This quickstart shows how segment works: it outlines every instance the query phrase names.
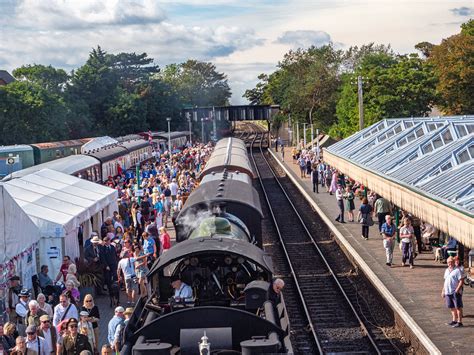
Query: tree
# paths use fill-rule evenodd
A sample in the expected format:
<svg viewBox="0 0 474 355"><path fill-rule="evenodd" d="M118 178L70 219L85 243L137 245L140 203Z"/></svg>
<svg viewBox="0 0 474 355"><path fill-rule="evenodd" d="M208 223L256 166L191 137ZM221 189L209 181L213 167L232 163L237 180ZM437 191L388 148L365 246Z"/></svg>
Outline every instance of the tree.
<svg viewBox="0 0 474 355"><path fill-rule="evenodd" d="M14 70L13 74L18 80L23 81L27 81L38 84L46 90L54 94L60 95L64 89L66 84L69 79L69 75L62 69L57 69L51 66L52 65L47 66L35 64L33 65L29 65L23 66Z"/></svg>
<svg viewBox="0 0 474 355"><path fill-rule="evenodd" d="M63 101L56 95L52 94L36 83L17 81L0 88L0 144L11 144L32 143L65 139L67 135L66 119L67 111Z"/></svg>
<svg viewBox="0 0 474 355"><path fill-rule="evenodd" d="M148 130L148 126L146 122L146 105L140 97L140 95L128 93L125 89L119 90L116 102L110 106L105 115L107 119L105 127L109 135L116 136L124 135L124 134L132 132L138 132Z"/></svg>
<svg viewBox="0 0 474 355"><path fill-rule="evenodd" d="M72 72L72 78L71 83L68 87L68 96L70 100L74 101L78 100L83 102L88 108L89 113L93 126L91 130L99 134L108 134L107 129L108 125L106 113L110 107L114 105L117 99L119 78L113 70L112 67L113 62L111 56L109 55L98 46L97 49L92 50L86 63L76 71Z"/></svg>
<svg viewBox="0 0 474 355"><path fill-rule="evenodd" d="M153 64L153 58L149 58L146 53L139 54L133 53L120 53L116 55L110 55L111 68L115 71L122 86L130 92L136 91L138 85L147 83L153 75L157 74L160 70L158 66Z"/></svg>
<svg viewBox="0 0 474 355"><path fill-rule="evenodd" d="M474 20L471 20L462 25L461 33L452 36L442 41L441 44L434 46L428 61L433 66L433 70L438 80L436 88L439 95L438 105L446 114L470 114L474 112Z"/></svg>
<svg viewBox="0 0 474 355"><path fill-rule="evenodd" d="M214 64L207 62L202 62L194 60L189 60L183 63L168 65L163 72L161 77L166 83L170 84L179 95L181 101L183 106L222 106L227 105L231 94L226 75L217 71Z"/></svg>
<svg viewBox="0 0 474 355"><path fill-rule="evenodd" d="M419 50L423 55L425 58L429 58L430 57L434 47L434 44L424 41L425 42L421 42L415 45L415 49Z"/></svg>
<svg viewBox="0 0 474 355"><path fill-rule="evenodd" d="M415 54L405 55L397 55L382 53L372 53L363 58L360 68L353 75L349 74L344 75L341 97L337 105L337 123L332 126L330 132L331 136L345 137L358 131L359 123L357 87L352 80L358 75L365 77L364 90L364 124L368 126L384 118L397 117L424 116L428 114L436 97L435 92L436 81L429 65Z"/></svg>
<svg viewBox="0 0 474 355"><path fill-rule="evenodd" d="M259 81L253 89L247 89L242 96L248 100L250 105L260 105L264 104L264 97L266 88L269 80L268 75L262 73L258 77Z"/></svg>

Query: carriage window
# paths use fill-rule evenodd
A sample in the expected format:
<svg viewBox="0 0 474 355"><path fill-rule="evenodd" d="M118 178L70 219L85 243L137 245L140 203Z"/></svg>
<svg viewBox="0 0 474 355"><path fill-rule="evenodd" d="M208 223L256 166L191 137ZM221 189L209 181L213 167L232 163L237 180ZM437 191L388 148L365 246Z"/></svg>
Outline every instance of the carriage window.
<svg viewBox="0 0 474 355"><path fill-rule="evenodd" d="M419 128L418 130L417 128L416 135L418 138L423 136L424 134L424 132L422 128Z"/></svg>

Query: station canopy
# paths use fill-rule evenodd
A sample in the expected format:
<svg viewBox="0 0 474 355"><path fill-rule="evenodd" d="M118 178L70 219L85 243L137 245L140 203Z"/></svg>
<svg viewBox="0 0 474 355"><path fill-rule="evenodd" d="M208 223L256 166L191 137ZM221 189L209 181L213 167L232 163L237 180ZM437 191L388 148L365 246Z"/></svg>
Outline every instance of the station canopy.
<svg viewBox="0 0 474 355"><path fill-rule="evenodd" d="M332 145L324 150L324 160L330 165L407 211L454 237L470 248L474 246L474 116L448 116L444 117L384 119L343 140Z"/></svg>

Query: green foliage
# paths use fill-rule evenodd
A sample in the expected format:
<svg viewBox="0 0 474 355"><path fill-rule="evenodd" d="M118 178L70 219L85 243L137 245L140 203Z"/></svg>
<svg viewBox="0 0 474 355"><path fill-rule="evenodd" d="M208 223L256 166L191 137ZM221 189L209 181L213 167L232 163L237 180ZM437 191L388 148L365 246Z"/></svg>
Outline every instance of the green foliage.
<svg viewBox="0 0 474 355"><path fill-rule="evenodd" d="M440 45L434 46L430 56L429 61L438 80L437 89L439 99L437 103L445 114L472 114L474 111L474 20L471 20L462 25L461 33L452 36L442 41Z"/></svg>
<svg viewBox="0 0 474 355"><path fill-rule="evenodd" d="M342 59L342 51L334 49L332 44L320 47L311 47L307 49L290 50L278 65L278 69L269 76L262 74L258 77L260 81L254 89L247 90L244 95L253 104L279 104L283 110L291 112L293 119L300 122L315 123L315 127L329 127L335 120L335 111L339 90L340 79L339 72Z"/></svg>
<svg viewBox="0 0 474 355"><path fill-rule="evenodd" d="M226 75L222 73L217 72L215 65L211 63L194 60L189 60L183 63L168 65L164 70L161 76L164 82L172 86L184 106L222 106L227 104L231 94L230 88L228 84Z"/></svg>
<svg viewBox="0 0 474 355"><path fill-rule="evenodd" d="M17 81L5 86L0 87L0 143L7 144L33 143L47 140L62 139L66 138L67 131L66 120L67 110L64 103L61 98L47 91L36 83Z"/></svg>
<svg viewBox="0 0 474 355"><path fill-rule="evenodd" d="M358 131L359 125L357 86L354 82L358 74L364 78L364 126L368 126L383 118L396 117L424 116L428 114L435 99L435 87L436 81L429 66L415 54L403 56L384 53L373 53L366 56L361 62L360 68L352 75L347 74L343 81L341 97L337 105L338 122L330 130L331 136L345 137Z"/></svg>
<svg viewBox="0 0 474 355"><path fill-rule="evenodd" d="M62 92L70 76L63 70L54 68L50 65L48 66L33 64L35 65L28 65L18 68L13 71L13 76L18 80L22 81L26 81L38 84L46 90L52 93L59 94Z"/></svg>
<svg viewBox="0 0 474 355"><path fill-rule="evenodd" d="M163 74L146 54L127 53L109 54L99 46L92 50L85 64L68 74L64 70L38 64L22 66L13 72L18 81L0 88L0 144L28 143L78 138L88 136L108 135L115 136L147 130L167 130L166 116L172 118L171 125L172 129L184 129L188 125L180 115L182 108L191 105L209 106L226 105L231 94L225 74L218 72L213 64L190 60L184 63L169 65Z"/></svg>

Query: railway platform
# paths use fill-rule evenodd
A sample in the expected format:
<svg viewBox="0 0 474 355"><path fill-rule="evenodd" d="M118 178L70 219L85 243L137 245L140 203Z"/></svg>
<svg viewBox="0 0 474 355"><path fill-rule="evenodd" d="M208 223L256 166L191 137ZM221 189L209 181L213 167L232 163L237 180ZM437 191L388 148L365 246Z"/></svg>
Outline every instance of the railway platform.
<svg viewBox="0 0 474 355"><path fill-rule="evenodd" d="M348 222L344 224L333 221L339 211L334 195L329 195L324 187L319 189L319 194L313 193L310 178L301 179L298 165L294 163L291 154L291 147L286 147L283 161L280 151L276 153L273 149L269 150L306 198L320 214L349 256L358 266L374 286L382 295L394 312L396 321L400 327L408 328L416 339L411 339L415 349L422 347L430 354L474 354L474 288L465 287L463 296L464 310L463 328L453 328L445 324L451 321L451 314L444 304L441 294L443 283L443 277L446 265L435 262L433 253L425 252L415 258L415 269L401 266L401 252L397 245L394 251L394 261L391 267L385 264L385 251L376 225L370 227L369 240L361 238L361 226L356 222ZM360 205L360 201L356 201L356 213Z"/></svg>

